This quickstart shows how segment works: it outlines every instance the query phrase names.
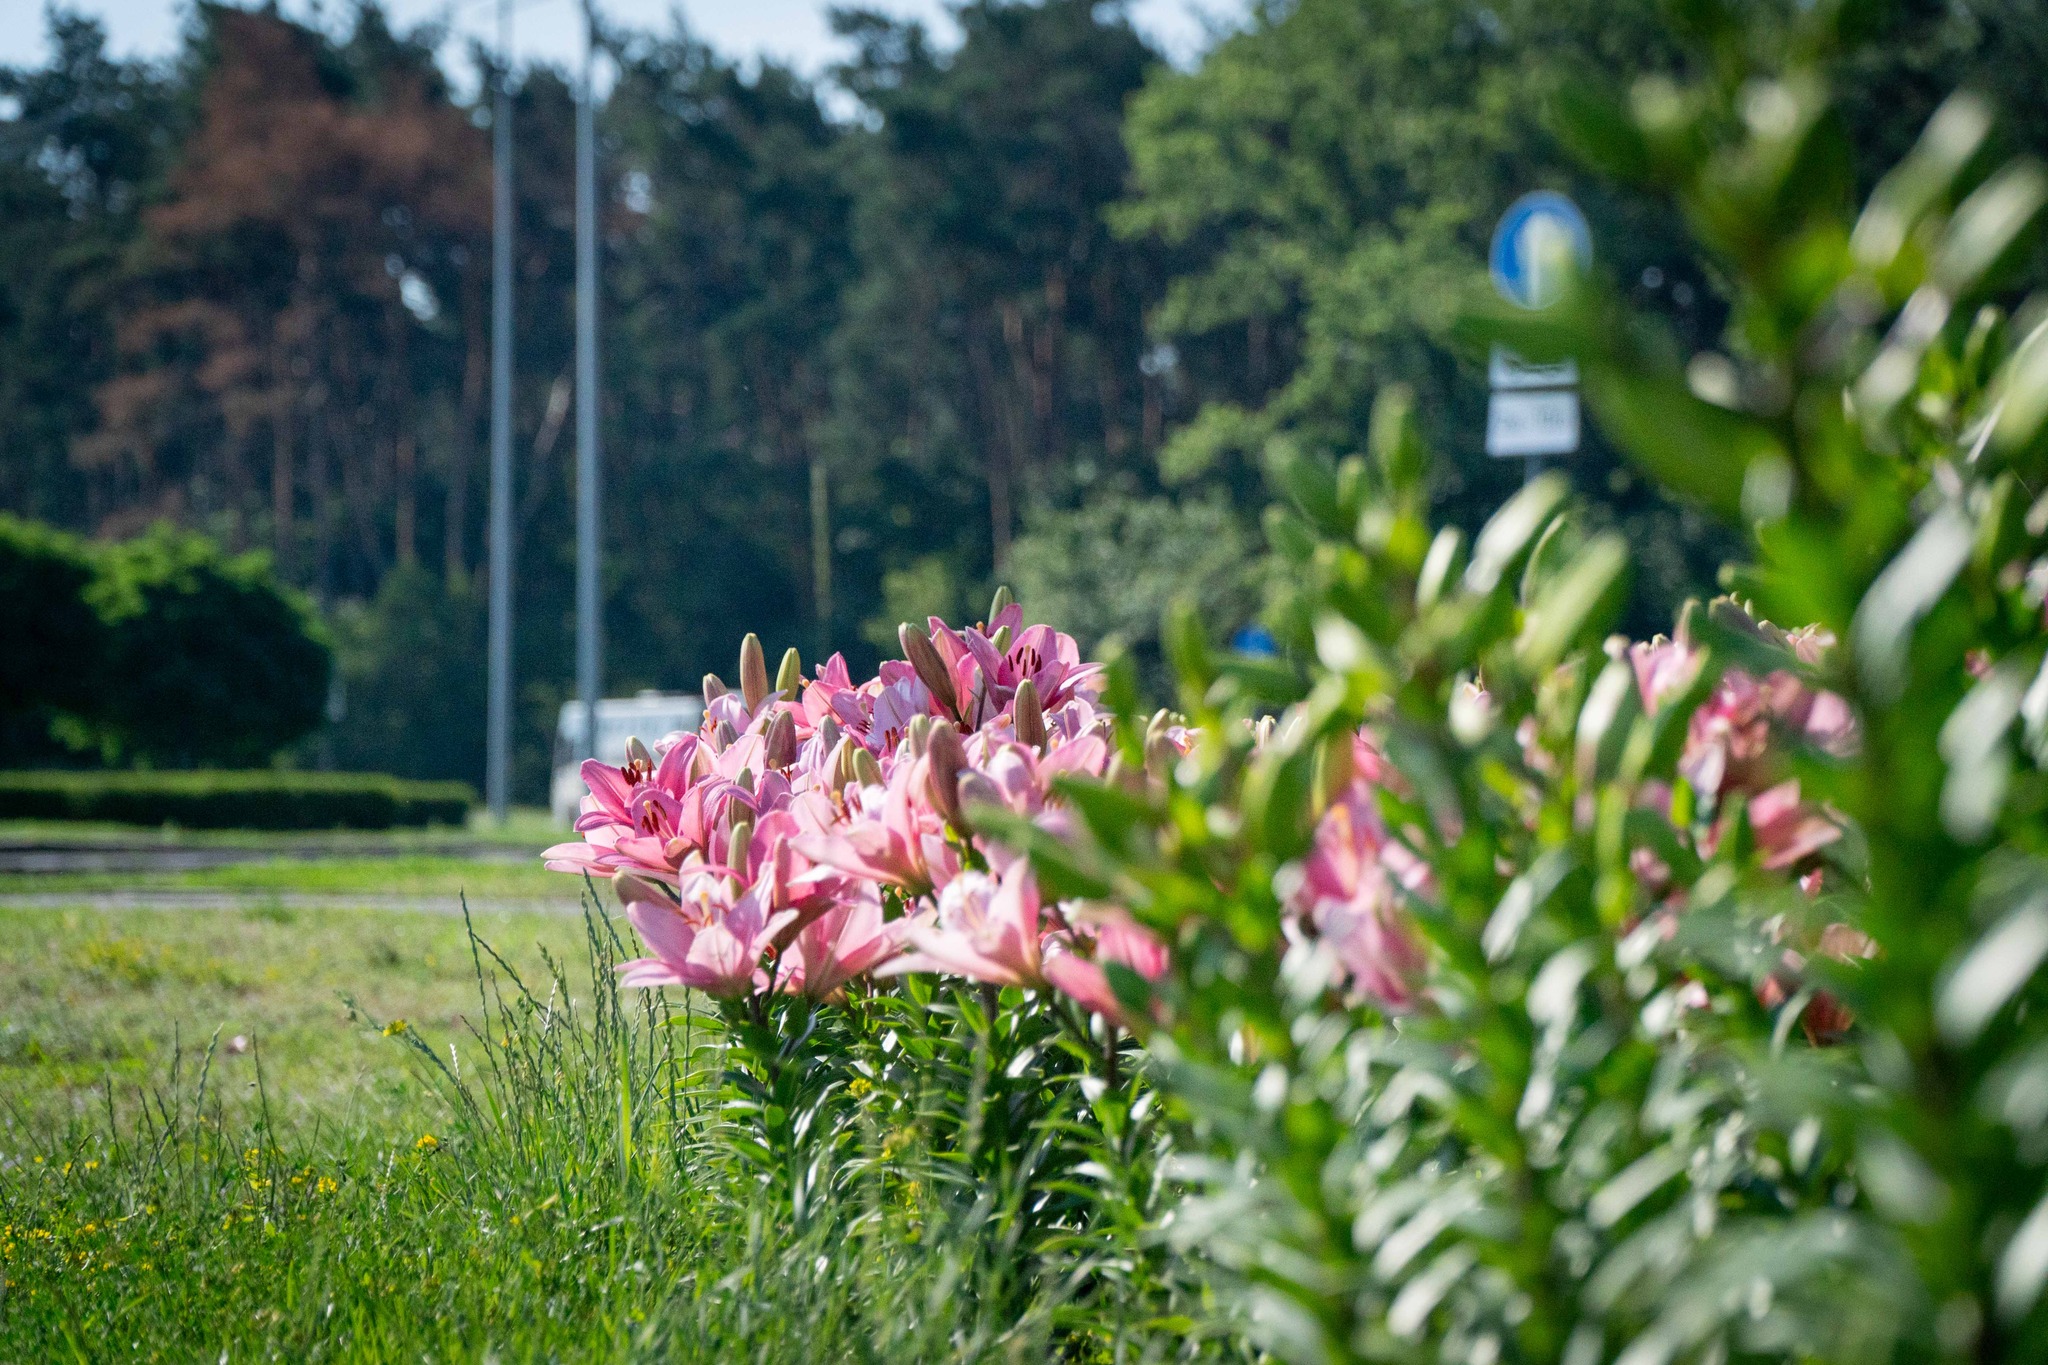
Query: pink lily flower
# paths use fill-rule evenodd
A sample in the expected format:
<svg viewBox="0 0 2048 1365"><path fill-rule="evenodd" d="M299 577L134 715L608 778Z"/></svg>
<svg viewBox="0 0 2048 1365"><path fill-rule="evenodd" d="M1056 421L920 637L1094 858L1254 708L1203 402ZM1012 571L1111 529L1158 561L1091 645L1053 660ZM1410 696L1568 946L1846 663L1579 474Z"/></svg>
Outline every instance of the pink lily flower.
<svg viewBox="0 0 2048 1365"><path fill-rule="evenodd" d="M945 886L959 870L958 850L946 841L944 820L929 805L926 790L929 768L925 760L905 761L899 757L888 774L885 786L848 787L844 795L848 818L831 832L798 839L796 849L810 860L876 882L900 887L914 896Z"/></svg>
<svg viewBox="0 0 2048 1365"><path fill-rule="evenodd" d="M912 951L878 968L877 977L918 972L946 973L1001 986L1038 987L1044 984L1041 938L1041 899L1027 864L1018 862L998 880L980 872L961 872L942 891L937 909L904 922L903 934Z"/></svg>
<svg viewBox="0 0 2048 1365"><path fill-rule="evenodd" d="M1301 863L1301 879L1289 901L1305 927L1329 946L1349 976L1354 993L1395 1011L1413 1007L1428 960L1405 923L1400 904L1406 895L1425 892L1430 881L1428 865L1389 837L1364 782L1357 782L1327 810L1317 828L1313 850Z"/></svg>
<svg viewBox="0 0 2048 1365"><path fill-rule="evenodd" d="M885 923L881 903L870 886L859 893L838 899L799 930L780 961L782 989L820 1001L837 995L848 982L871 971L902 950L901 922Z"/></svg>
<svg viewBox="0 0 2048 1365"><path fill-rule="evenodd" d="M1042 970L1048 983L1089 1010L1132 1032L1140 1031L1143 1022L1132 1018L1116 995L1106 972L1106 963L1120 963L1149 983L1162 979L1170 963L1165 944L1123 912L1110 912L1095 921L1090 936L1077 938L1071 950L1048 956Z"/></svg>
<svg viewBox="0 0 2048 1365"><path fill-rule="evenodd" d="M678 985L728 998L765 990L770 980L761 963L779 934L795 917L794 910L769 914L752 890L734 897L731 879L715 873L704 873L685 879L674 902L660 889L627 873L617 879L618 893L627 904L628 918L653 955L620 964L621 984L634 987Z"/></svg>

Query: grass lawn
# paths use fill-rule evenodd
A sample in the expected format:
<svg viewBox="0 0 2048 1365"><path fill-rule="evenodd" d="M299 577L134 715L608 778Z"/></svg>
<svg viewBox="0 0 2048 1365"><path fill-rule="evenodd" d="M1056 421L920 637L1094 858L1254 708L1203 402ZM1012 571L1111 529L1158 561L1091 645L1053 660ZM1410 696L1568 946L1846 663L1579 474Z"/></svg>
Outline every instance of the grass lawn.
<svg viewBox="0 0 2048 1365"><path fill-rule="evenodd" d="M460 917L380 910L299 910L260 905L244 911L0 910L0 1147L57 1136L74 1119L91 1118L104 1108L110 1080L120 1105L167 1076L175 1046L195 1065L217 1029L215 1092L237 1103L252 1102L259 1058L274 1120L281 1125L387 1126L414 1118L429 1099L391 1040L350 1017L346 996L379 1023L402 1018L436 1036L451 1036L479 1010L474 968L464 925ZM565 915L500 915L478 911L476 928L527 975L543 978L542 948L563 956L582 954L583 923Z"/></svg>
<svg viewBox="0 0 2048 1365"><path fill-rule="evenodd" d="M1025 1278L986 1226L987 1208L935 1203L930 1179L902 1176L901 1132L875 1132L869 1153L792 1204L786 1178L722 1138L721 1034L682 1006L612 989L612 964L632 947L574 914L498 913L472 893L490 1003L479 1002L478 960L461 917L385 909L290 909L254 898L245 910L69 909L0 909L0 1361L930 1361L1182 1358L1174 1333L1096 1306L1078 1333L1067 1301L1078 1281ZM216 889L386 888L367 865L329 862L243 865L203 874ZM409 857L387 866L394 879L443 875Z"/></svg>

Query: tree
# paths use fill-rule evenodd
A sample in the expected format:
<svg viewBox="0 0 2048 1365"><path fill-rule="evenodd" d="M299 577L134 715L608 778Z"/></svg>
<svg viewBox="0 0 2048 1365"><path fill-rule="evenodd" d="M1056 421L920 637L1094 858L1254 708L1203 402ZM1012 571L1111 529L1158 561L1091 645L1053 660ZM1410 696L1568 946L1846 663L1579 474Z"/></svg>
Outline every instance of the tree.
<svg viewBox="0 0 2048 1365"><path fill-rule="evenodd" d="M110 375L117 353L115 321L108 294L123 254L138 231L147 191L161 173L178 133L173 82L156 66L109 59L100 21L55 8L47 16L52 60L42 69L0 70L0 106L13 101L13 117L0 117L0 504L20 513L76 526L105 513L108 499L73 467L69 438L92 423L92 389Z"/></svg>
<svg viewBox="0 0 2048 1365"><path fill-rule="evenodd" d="M1019 517L1034 506L1067 504L1121 474L1150 477L1144 439L1159 430L1153 381L1137 369L1144 346L1143 311L1161 284L1147 252L1112 237L1102 211L1123 192L1128 165L1119 136L1124 104L1158 61L1117 7L1070 0L1031 4L980 0L956 11L965 39L953 54L933 53L921 27L866 12L840 12L834 21L859 52L836 76L869 109L872 125L848 139L848 174L859 187L852 230L859 269L834 346L834 461L882 516L848 537L879 573L920 559L949 565L958 593L1006 564Z"/></svg>

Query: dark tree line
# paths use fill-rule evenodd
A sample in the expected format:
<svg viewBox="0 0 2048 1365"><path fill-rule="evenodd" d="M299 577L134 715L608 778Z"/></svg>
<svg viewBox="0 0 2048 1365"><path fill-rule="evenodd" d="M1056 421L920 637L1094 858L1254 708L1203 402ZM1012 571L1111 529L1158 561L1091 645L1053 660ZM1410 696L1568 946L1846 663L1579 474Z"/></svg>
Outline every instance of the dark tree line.
<svg viewBox="0 0 2048 1365"><path fill-rule="evenodd" d="M1474 451L1485 378L1446 330L1501 207L1537 183L1574 187L1540 117L1544 100L1573 72L1678 61L1644 0L1594 7L1563 0L1314 0L1260 7L1192 73L1167 69L1114 4L973 0L957 10L964 43L942 53L919 27L857 10L834 15L851 55L824 79L857 102L851 121L828 116L821 86L771 64L747 70L683 34L609 33L619 77L601 113L607 661L611 689L687 686L753 628L775 643L870 652L911 613L971 611L1000 573L1081 628L1144 637L1164 596L1192 589L1228 618L1257 607L1257 447L1275 430L1333 449L1359 441L1372 392L1393 379L1417 385L1441 457L1439 499L1476 518L1513 478ZM368 4L330 33L263 11L201 3L175 62L114 61L95 20L53 11L51 62L0 77L0 508L105 539L171 520L240 551L259 548L325 615L346 686L347 714L323 741L337 764L474 780L480 772L490 223L488 110L458 100L434 61L438 31L397 32ZM517 640L519 792L538 797L553 717L573 670L572 91L559 71L513 72L518 152ZM1917 128L1929 97L1981 68L1995 93L2024 105L2043 31L2041 0L1902 1L1847 79L1873 124ZM1616 195L1584 194L1605 257L1690 335L1719 329L1713 284L1682 254L1670 222ZM1595 455L1576 468L1657 551L1651 589L1668 600L1713 557L1699 530ZM2048 140L2035 109L2019 135Z"/></svg>

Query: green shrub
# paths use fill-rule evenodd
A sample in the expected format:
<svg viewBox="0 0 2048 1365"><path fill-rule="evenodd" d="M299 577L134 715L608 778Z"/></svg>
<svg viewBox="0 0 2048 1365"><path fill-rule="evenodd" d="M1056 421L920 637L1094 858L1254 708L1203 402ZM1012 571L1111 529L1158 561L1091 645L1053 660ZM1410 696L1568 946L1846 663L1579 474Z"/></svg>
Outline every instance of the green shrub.
<svg viewBox="0 0 2048 1365"><path fill-rule="evenodd" d="M65 749L49 733L58 718L90 713L104 669L107 645L105 625L84 598L96 571L90 547L81 539L39 524L0 513L0 661L0 752L33 762L60 758Z"/></svg>
<svg viewBox="0 0 2048 1365"><path fill-rule="evenodd" d="M148 826L172 824L193 828L236 828L282 830L341 828L370 829L464 823L475 797L465 784L450 782L410 782L380 774L253 771L120 772L44 772L0 772L0 819L95 821Z"/></svg>
<svg viewBox="0 0 2048 1365"><path fill-rule="evenodd" d="M306 600L278 583L261 553L230 556L207 537L162 525L127 543L100 545L30 522L0 515L0 732L0 749L12 763L63 762L68 751L161 767L257 765L320 726L333 662L323 629Z"/></svg>
<svg viewBox="0 0 2048 1365"><path fill-rule="evenodd" d="M332 663L331 652L309 603L274 580L266 555L229 556L205 537L160 524L142 537L102 550L98 573L86 596L108 627L106 664L93 718L113 737L122 758L163 767L257 764L316 729L323 719Z"/></svg>

